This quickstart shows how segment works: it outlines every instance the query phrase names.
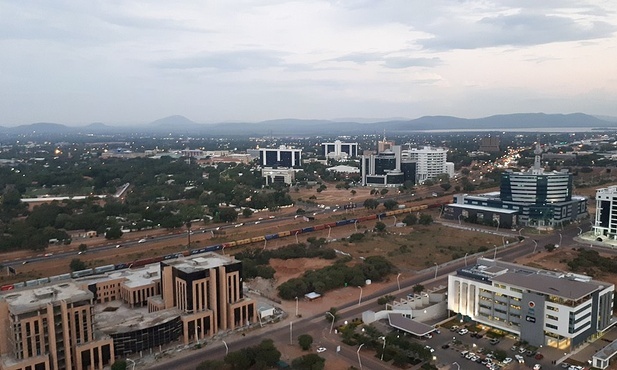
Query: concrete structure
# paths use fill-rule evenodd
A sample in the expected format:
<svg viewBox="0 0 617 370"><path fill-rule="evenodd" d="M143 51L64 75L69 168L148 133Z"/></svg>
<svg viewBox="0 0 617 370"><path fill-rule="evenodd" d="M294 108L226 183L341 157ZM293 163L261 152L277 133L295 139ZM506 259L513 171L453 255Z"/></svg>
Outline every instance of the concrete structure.
<svg viewBox="0 0 617 370"><path fill-rule="evenodd" d="M500 141L499 137L491 136L487 136L489 137L485 137L481 138L479 148L480 151L491 153L500 151Z"/></svg>
<svg viewBox="0 0 617 370"><path fill-rule="evenodd" d="M290 185L294 181L295 177L295 173L294 169L290 168L275 168L267 167L262 169L262 176L265 180L265 185L269 186L275 183L284 183Z"/></svg>
<svg viewBox="0 0 617 370"><path fill-rule="evenodd" d="M437 148L426 146L421 148L413 148L402 151L402 157L407 161L411 161L416 162L416 177L415 181L420 184L429 179L434 178L442 174L447 174L452 178L454 175L454 166L452 163L449 167L446 162L448 149L442 148Z"/></svg>
<svg viewBox="0 0 617 370"><path fill-rule="evenodd" d="M360 174L361 172L360 168L344 165L341 165L332 167L326 169L327 171L348 174Z"/></svg>
<svg viewBox="0 0 617 370"><path fill-rule="evenodd" d="M0 369L5 370L102 369L114 362L115 354L111 337L95 330L93 313L94 293L69 281L35 288L11 291L0 296Z"/></svg>
<svg viewBox="0 0 617 370"><path fill-rule="evenodd" d="M543 228L552 228L587 217L587 198L572 195L572 175L566 171L545 173L540 164L540 158L541 150L538 145L536 149L536 156L534 165L528 172L517 172L507 171L502 174L500 192L469 196L465 194L455 196L454 203L445 207L443 217L447 219L459 219L463 216L466 221L489 224L493 226L509 227L520 225ZM495 222L484 222L491 219ZM512 213L506 211L517 211Z"/></svg>
<svg viewBox="0 0 617 370"><path fill-rule="evenodd" d="M604 238L617 239L617 186L610 186L612 187L597 189L596 192L596 207L595 222L593 226L593 231L594 235L600 238Z"/></svg>
<svg viewBox="0 0 617 370"><path fill-rule="evenodd" d="M341 142L340 140L336 140L332 143L321 143L322 151L322 155L328 158L339 160L343 160L356 157L358 154L358 143L351 143Z"/></svg>
<svg viewBox="0 0 617 370"><path fill-rule="evenodd" d="M0 336L10 340L0 340L0 370L102 369L120 358L171 343L177 340L187 344L212 336L221 330L230 330L257 322L257 312L254 301L243 296L241 276L242 264L231 257L222 256L215 253L207 253L183 258L173 258L137 269L125 269L42 286L20 288L0 294Z"/></svg>
<svg viewBox="0 0 617 370"><path fill-rule="evenodd" d="M410 181L415 184L416 174L416 162L408 160L403 160L402 155L401 146L395 145L378 154L362 155L362 186L402 186L406 181Z"/></svg>
<svg viewBox="0 0 617 370"><path fill-rule="evenodd" d="M587 340L598 336L616 322L612 314L615 287L610 283L595 281L588 276L537 269L505 262L481 258L474 266L466 267L448 276L448 309L462 316L486 325L518 335L520 339L534 346L550 346L568 352L581 345Z"/></svg>
<svg viewBox="0 0 617 370"><path fill-rule="evenodd" d="M296 167L301 165L301 157L302 149L289 148L282 144L279 148L259 148L259 165L265 167Z"/></svg>

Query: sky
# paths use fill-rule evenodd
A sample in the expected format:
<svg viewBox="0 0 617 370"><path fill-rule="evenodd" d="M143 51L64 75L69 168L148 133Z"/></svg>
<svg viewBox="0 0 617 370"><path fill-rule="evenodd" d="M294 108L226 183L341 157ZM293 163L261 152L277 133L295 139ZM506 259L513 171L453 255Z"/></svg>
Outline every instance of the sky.
<svg viewBox="0 0 617 370"><path fill-rule="evenodd" d="M183 1L155 0L87 0L0 0L0 127L40 122L55 122L71 125L144 123L172 115L182 115L201 123L236 121L254 122L282 118L329 119L354 118L378 119L400 117L415 118L427 115L449 115L468 118L520 112L571 113L617 116L617 0L504 0L500 1L412 0L218 0Z"/></svg>

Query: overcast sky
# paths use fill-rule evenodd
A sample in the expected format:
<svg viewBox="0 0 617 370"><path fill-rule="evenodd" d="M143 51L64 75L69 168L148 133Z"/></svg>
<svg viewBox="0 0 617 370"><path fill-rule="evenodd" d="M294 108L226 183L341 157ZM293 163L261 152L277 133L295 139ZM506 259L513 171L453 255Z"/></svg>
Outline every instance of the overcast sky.
<svg viewBox="0 0 617 370"><path fill-rule="evenodd" d="M328 119L352 117L377 118L451 115L468 118L516 112L583 113L617 116L617 1L553 0L453 1L443 0L302 0L134 1L0 0L0 125L7 126L37 122L54 122L77 125L99 122L111 124L147 122L177 113L198 122L253 121L290 117Z"/></svg>

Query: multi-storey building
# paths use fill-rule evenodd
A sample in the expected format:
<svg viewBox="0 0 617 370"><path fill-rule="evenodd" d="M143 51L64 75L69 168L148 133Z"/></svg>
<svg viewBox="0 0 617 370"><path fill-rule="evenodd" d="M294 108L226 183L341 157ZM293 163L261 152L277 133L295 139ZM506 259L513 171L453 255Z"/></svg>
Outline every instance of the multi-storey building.
<svg viewBox="0 0 617 370"><path fill-rule="evenodd" d="M355 157L358 155L358 143L351 143L341 142L340 140L336 140L332 143L322 143L322 155L327 158L330 158L338 160L342 160Z"/></svg>
<svg viewBox="0 0 617 370"><path fill-rule="evenodd" d="M448 276L448 309L460 315L462 319L469 318L480 323L518 335L521 340L535 346L549 346L569 351L602 332L614 324L612 313L615 286L610 283L595 281L588 276L562 272L541 270L519 265L481 258L474 266L463 268Z"/></svg>
<svg viewBox="0 0 617 370"><path fill-rule="evenodd" d="M297 149L284 146L286 145L282 145L278 148L259 148L259 165L263 167L296 167L301 165L301 157L302 149Z"/></svg>
<svg viewBox="0 0 617 370"><path fill-rule="evenodd" d="M254 300L244 297L241 278L242 264L231 257L221 256L213 252L184 258L172 258L142 268L118 270L102 275L88 276L41 286L20 288L0 294L0 336L10 340L0 341L1 359L0 370L27 370L100 369L113 363L116 356L121 358L180 340L186 344L212 336L221 330L231 330L256 322L257 312Z"/></svg>
<svg viewBox="0 0 617 370"><path fill-rule="evenodd" d="M601 238L603 237L607 237L611 239L617 239L617 186L609 186L611 187L598 189L596 191L596 208L595 221L593 228L594 235Z"/></svg>
<svg viewBox="0 0 617 370"><path fill-rule="evenodd" d="M401 153L401 146L394 145L391 148L377 154L362 155L362 186L402 186L406 181L410 181L415 184L416 163L408 160L403 160Z"/></svg>
<svg viewBox="0 0 617 370"><path fill-rule="evenodd" d="M115 355L112 338L97 331L94 324L94 293L70 281L28 289L10 291L0 296L0 368L4 370L101 369L113 363Z"/></svg>
<svg viewBox="0 0 617 370"><path fill-rule="evenodd" d="M498 226L511 227L518 225L546 228L550 228L574 221L587 216L587 198L572 195L572 175L566 171L556 172L545 172L540 165L540 155L542 151L538 146L535 151L536 155L534 165L529 171L523 172L505 171L501 176L500 192L477 195L459 195L454 198L455 203L445 207L443 217L450 219L456 219L462 216L466 219L477 220L495 220Z"/></svg>
<svg viewBox="0 0 617 370"><path fill-rule="evenodd" d="M412 149L402 151L402 155L405 160L416 162L416 183L422 183L428 179L437 177L442 174L447 174L452 177L454 174L454 165L452 164L448 165L446 161L448 149L442 148L435 148L427 146L420 148L410 148Z"/></svg>

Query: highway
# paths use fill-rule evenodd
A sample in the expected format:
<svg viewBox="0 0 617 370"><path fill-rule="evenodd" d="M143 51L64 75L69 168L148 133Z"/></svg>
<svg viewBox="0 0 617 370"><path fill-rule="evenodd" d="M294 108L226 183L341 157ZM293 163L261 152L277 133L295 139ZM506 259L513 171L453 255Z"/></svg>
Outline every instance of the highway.
<svg viewBox="0 0 617 370"><path fill-rule="evenodd" d="M359 305L355 300L339 307L338 314L340 318L338 323L360 317L364 311L369 310L377 311L383 308L376 303L376 299L387 294L403 297L412 292L414 285L421 284L426 287L446 284L448 274L465 266L466 259L462 258L439 266L435 280L434 268L426 269L411 278L401 280L401 292L398 287L396 282L379 291L365 297L363 302ZM342 357L351 365L357 366L358 362L357 347L351 347L339 341L338 335L329 333L330 324L325 318L325 312L319 315L293 320L293 343L297 346L297 336L307 333L329 349L320 355L326 359L336 356ZM571 240L579 233L578 227L574 225L548 235L529 236L521 243L511 244L505 248L498 250L496 255L498 259L505 261L513 261L518 258L542 249L547 244L558 244L561 239L563 248L582 245ZM290 328L287 324L283 326L268 326L252 331L245 336L231 336L225 339L230 351L256 345L266 338L272 339L283 354L290 341ZM154 370L165 370L171 366L176 370L194 370L198 364L206 359L222 359L225 355L225 347L222 342L217 344L211 344L204 348L194 351L178 354L175 358L162 360L156 364L150 364L148 368ZM360 355L363 366L368 369L393 369L394 367L378 360L370 350L361 350ZM493 258L495 250L485 251L484 256L488 258ZM335 348L340 345L342 350L337 355ZM474 263L468 258L467 263ZM513 236L519 235L514 232Z"/></svg>

